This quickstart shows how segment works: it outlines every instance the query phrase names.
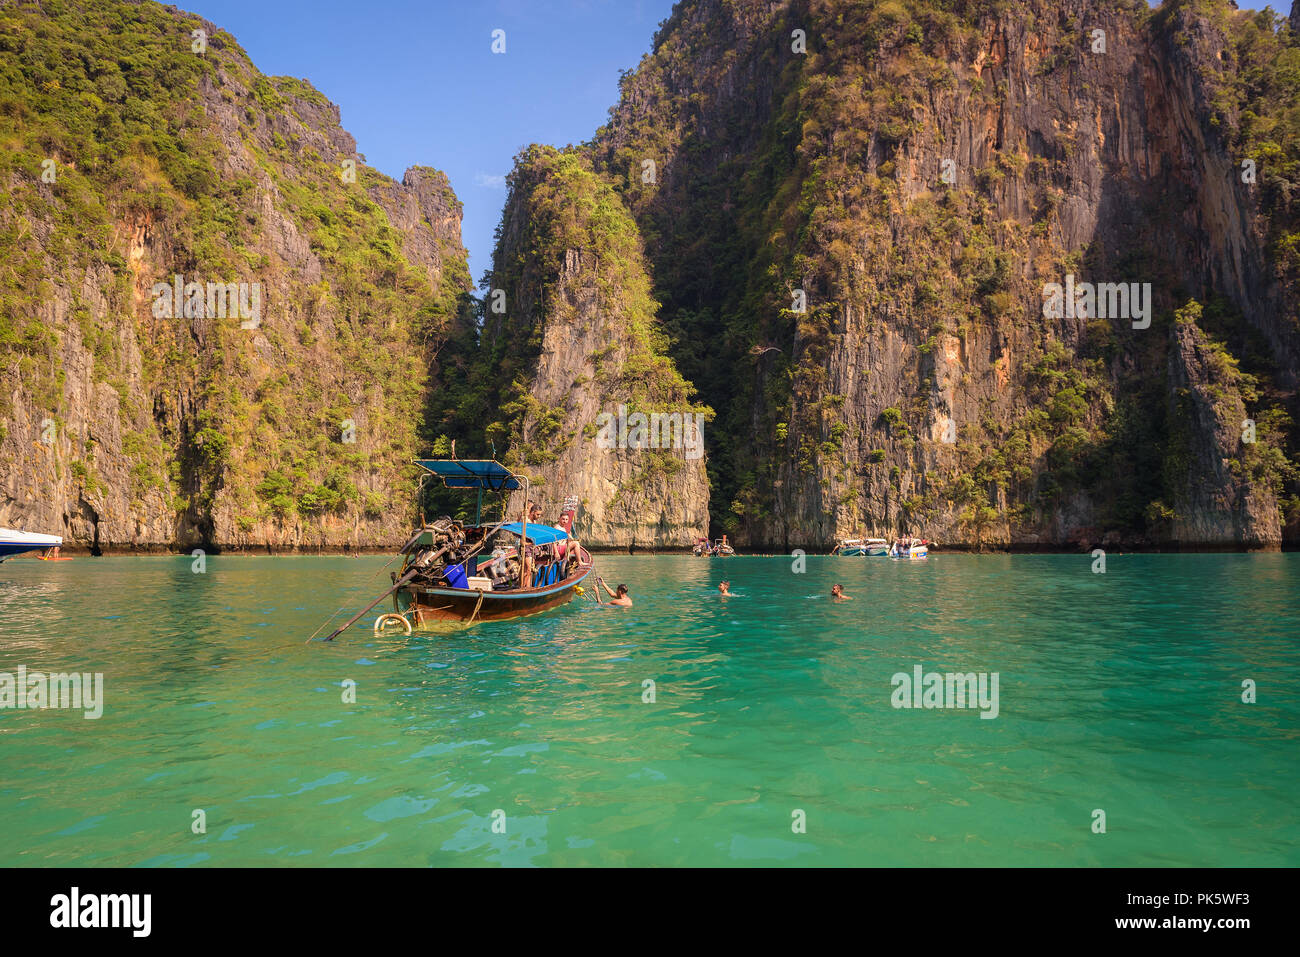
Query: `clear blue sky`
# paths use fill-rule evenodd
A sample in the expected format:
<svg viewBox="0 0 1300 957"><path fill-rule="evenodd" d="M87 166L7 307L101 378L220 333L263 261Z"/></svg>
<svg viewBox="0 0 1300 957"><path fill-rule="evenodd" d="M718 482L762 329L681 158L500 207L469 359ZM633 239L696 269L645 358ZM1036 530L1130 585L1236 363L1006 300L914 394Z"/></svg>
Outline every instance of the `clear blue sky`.
<svg viewBox="0 0 1300 957"><path fill-rule="evenodd" d="M263 73L304 77L341 107L342 121L371 165L398 180L409 165L430 165L446 171L464 207L464 237L475 282L490 265L493 237L505 196L503 180L518 149L534 141L559 146L589 140L616 101L618 70L634 67L649 49L654 30L671 12L672 0L187 0L176 0L178 6L196 12L234 35ZM506 54L491 53L492 30L506 30ZM1262 8L1265 0L1239 0L1242 7ZM1274 9L1289 10L1289 0L1275 0Z"/></svg>
<svg viewBox="0 0 1300 957"><path fill-rule="evenodd" d="M518 150L535 141L559 146L589 140L616 101L618 70L634 67L649 49L653 33L672 10L671 0L244 0L175 0L178 6L197 13L234 35L263 73L305 78L341 108L343 127L353 135L369 164L398 180L410 165L430 165L446 171L464 207L464 237L475 282L490 265L493 237L505 196L504 179ZM492 54L492 30L506 30L506 54Z"/></svg>

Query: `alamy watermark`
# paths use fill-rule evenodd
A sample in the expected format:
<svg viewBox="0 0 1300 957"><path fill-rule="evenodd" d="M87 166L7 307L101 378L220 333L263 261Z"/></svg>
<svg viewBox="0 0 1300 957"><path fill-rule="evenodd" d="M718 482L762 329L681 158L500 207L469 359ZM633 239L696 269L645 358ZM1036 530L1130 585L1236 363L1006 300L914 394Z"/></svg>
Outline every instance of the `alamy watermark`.
<svg viewBox="0 0 1300 957"><path fill-rule="evenodd" d="M56 929L105 928L130 929L135 938L149 937L151 930L151 894L145 893L101 894L83 893L74 885L68 894L57 894L50 898L51 911L49 922L51 927Z"/></svg>
<svg viewBox="0 0 1300 957"><path fill-rule="evenodd" d="M626 404L619 404L617 415L604 411L597 416L596 423L599 428L595 443L602 449L683 449L688 460L696 460L702 457L704 448L703 432L704 414L689 412L653 413L635 412L629 414Z"/></svg>
<svg viewBox="0 0 1300 957"><path fill-rule="evenodd" d="M255 329L260 325L262 297L260 283L185 282L182 274L175 274L171 284L161 282L153 284L151 291L153 298L152 313L155 318L223 318L239 316L242 329Z"/></svg>
<svg viewBox="0 0 1300 957"><path fill-rule="evenodd" d="M0 708L29 709L37 710L53 708L85 710L84 717L87 721L102 717L104 701L103 689L104 673L56 673L28 672L26 665L20 665L16 673L0 672Z"/></svg>
<svg viewBox="0 0 1300 957"><path fill-rule="evenodd" d="M1132 320L1132 329L1147 329L1151 323L1152 296L1151 283L1106 283L1076 282L1073 273L1066 275L1064 285L1053 282L1045 283L1042 290L1043 303L1042 313L1045 318L1076 318L1125 319Z"/></svg>
<svg viewBox="0 0 1300 957"><path fill-rule="evenodd" d="M894 690L891 696L891 704L896 709L980 709L980 719L995 719L999 713L999 673L954 673L924 672L920 664L914 666L912 673L898 672L891 679Z"/></svg>

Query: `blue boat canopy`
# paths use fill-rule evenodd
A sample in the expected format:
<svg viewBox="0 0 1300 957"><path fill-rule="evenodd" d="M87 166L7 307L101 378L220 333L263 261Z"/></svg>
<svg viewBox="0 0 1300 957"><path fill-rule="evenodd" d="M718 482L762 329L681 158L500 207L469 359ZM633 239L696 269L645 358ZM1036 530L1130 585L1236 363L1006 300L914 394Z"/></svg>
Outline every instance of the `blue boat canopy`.
<svg viewBox="0 0 1300 957"><path fill-rule="evenodd" d="M527 537L529 541L539 545L550 544L568 539L568 535L564 530L545 525L530 522L527 527ZM522 522L514 522L502 526L502 530L522 536L523 532Z"/></svg>
<svg viewBox="0 0 1300 957"><path fill-rule="evenodd" d="M507 468L494 460L417 460L416 464L443 479L446 487L456 489L485 489L495 491L520 489L522 485L519 479Z"/></svg>

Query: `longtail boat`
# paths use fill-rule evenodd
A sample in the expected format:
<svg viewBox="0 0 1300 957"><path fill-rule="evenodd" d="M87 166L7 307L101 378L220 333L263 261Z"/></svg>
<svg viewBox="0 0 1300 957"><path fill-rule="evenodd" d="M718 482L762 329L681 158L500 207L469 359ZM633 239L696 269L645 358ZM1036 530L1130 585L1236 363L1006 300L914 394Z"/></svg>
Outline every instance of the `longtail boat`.
<svg viewBox="0 0 1300 957"><path fill-rule="evenodd" d="M735 555L735 550L727 541L727 537L725 535L711 543L707 538L697 539L692 550L695 557L705 556L709 557L730 556Z"/></svg>
<svg viewBox="0 0 1300 957"><path fill-rule="evenodd" d="M592 555L571 536L578 503L576 498L566 498L555 526L528 521L526 513L513 523L505 519L492 525L482 523L483 492L527 491L527 481L494 460L441 459L416 461L425 472L420 487L430 475L437 476L448 489L477 490L476 521L468 525L447 517L420 524L400 551L402 567L391 574L392 588L324 640L331 640L391 594L393 611L379 616L374 625L377 634L393 626L407 632L469 625L481 621L500 621L542 613L563 605L583 591L581 584L593 571Z"/></svg>

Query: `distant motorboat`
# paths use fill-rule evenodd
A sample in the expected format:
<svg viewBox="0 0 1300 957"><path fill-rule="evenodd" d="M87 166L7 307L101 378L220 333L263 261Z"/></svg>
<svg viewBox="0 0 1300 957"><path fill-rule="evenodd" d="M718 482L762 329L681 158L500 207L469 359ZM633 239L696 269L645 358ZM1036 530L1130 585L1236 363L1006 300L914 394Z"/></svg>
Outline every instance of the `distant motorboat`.
<svg viewBox="0 0 1300 957"><path fill-rule="evenodd" d="M60 548L63 541L61 537L36 533L24 532L0 527L0 561L22 554L35 551L46 551Z"/></svg>
<svg viewBox="0 0 1300 957"><path fill-rule="evenodd" d="M865 556L867 553L865 542L860 539L845 539L838 542L832 552L833 556L852 557Z"/></svg>
<svg viewBox="0 0 1300 957"><path fill-rule="evenodd" d="M896 541L889 551L889 557L895 559L917 560L928 558L928 542L922 539L904 538Z"/></svg>
<svg viewBox="0 0 1300 957"><path fill-rule="evenodd" d="M838 556L865 557L886 557L889 553L889 544L885 539L870 538L866 539L845 539L838 542L832 554Z"/></svg>
<svg viewBox="0 0 1300 957"><path fill-rule="evenodd" d="M734 548L728 544L726 535L712 543L706 538L697 539L691 552L697 557L721 557L730 556L735 554Z"/></svg>

